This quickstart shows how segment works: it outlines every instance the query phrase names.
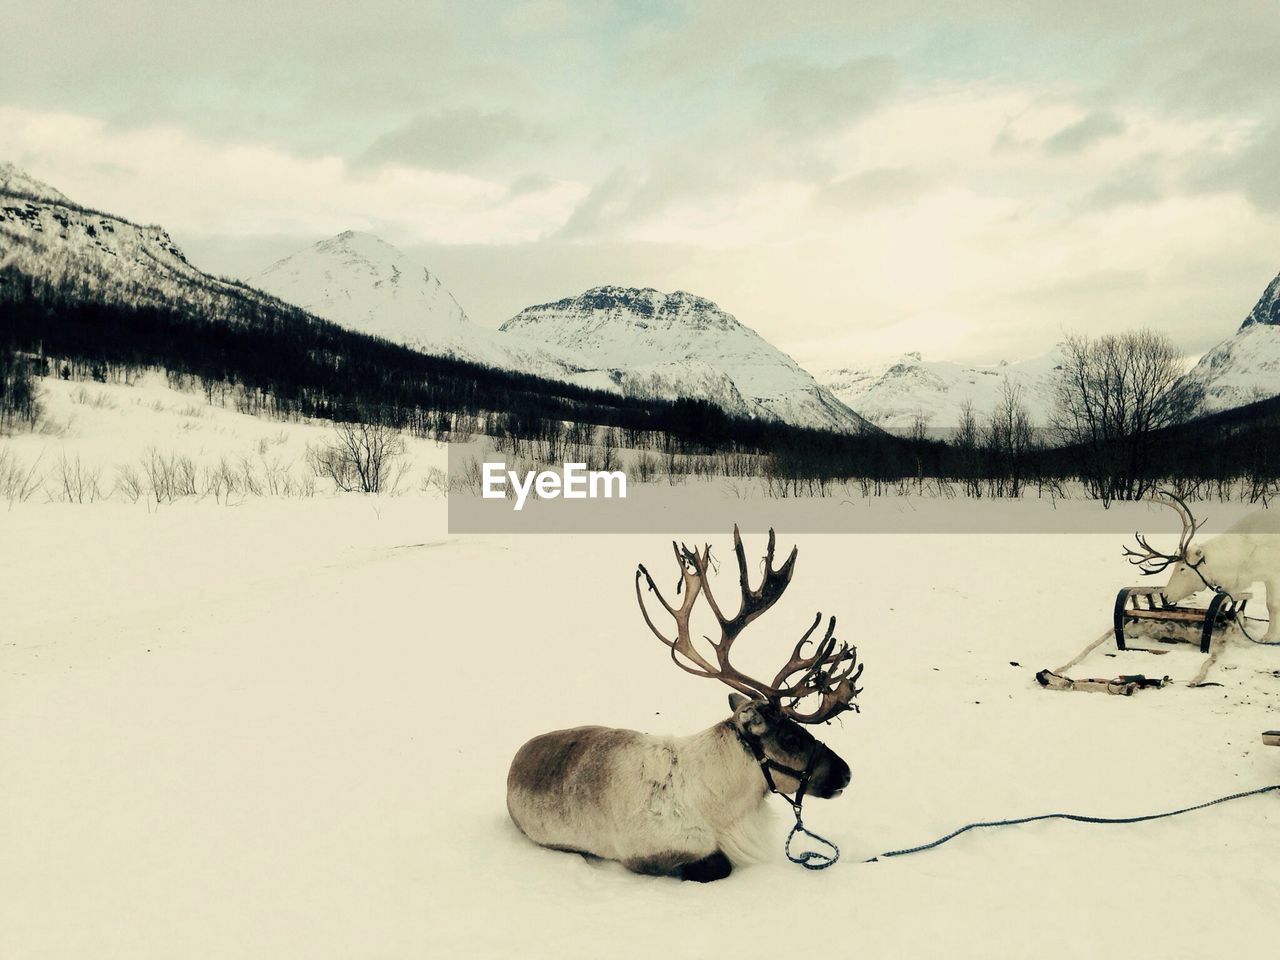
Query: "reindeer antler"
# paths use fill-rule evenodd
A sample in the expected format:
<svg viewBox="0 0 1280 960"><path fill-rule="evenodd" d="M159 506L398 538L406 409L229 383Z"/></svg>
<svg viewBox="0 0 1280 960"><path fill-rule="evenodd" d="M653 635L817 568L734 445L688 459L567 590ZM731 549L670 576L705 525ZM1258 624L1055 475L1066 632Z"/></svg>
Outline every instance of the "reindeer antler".
<svg viewBox="0 0 1280 960"><path fill-rule="evenodd" d="M1125 546L1123 555L1145 575L1159 574L1172 565L1186 560L1191 541L1204 521L1196 521L1187 505L1181 498L1169 491L1157 491L1155 496L1147 498L1148 501L1170 507L1178 514L1182 524L1182 530L1176 554L1162 553L1151 547L1146 538L1135 531L1135 540L1142 550L1137 551Z"/></svg>
<svg viewBox="0 0 1280 960"><path fill-rule="evenodd" d="M698 550L673 542L673 549L680 568L684 601L678 609L667 603L644 565L637 566L636 594L645 621L654 635L670 649L673 662L682 669L697 676L715 678L741 693L776 704L784 714L801 723L821 723L847 710L858 710L854 698L862 691L855 685L863 670L857 659L856 647L834 639L836 618L831 617L825 634L808 657L802 652L822 620L820 612L795 647L789 660L768 685L736 669L728 659L733 644L744 628L774 605L790 583L799 549L795 547L780 567L774 568L776 534L770 529L762 581L756 589L750 587L748 567L739 529L734 525L734 550L738 562L741 603L737 614L726 618L711 592L708 580L711 551L709 544ZM694 647L689 632L689 619L698 595L704 595L722 630L718 641L705 638L715 653L714 664ZM654 624L644 603L641 577L676 624L676 639L669 639ZM815 694L822 697L815 710L803 714L798 708L801 701Z"/></svg>

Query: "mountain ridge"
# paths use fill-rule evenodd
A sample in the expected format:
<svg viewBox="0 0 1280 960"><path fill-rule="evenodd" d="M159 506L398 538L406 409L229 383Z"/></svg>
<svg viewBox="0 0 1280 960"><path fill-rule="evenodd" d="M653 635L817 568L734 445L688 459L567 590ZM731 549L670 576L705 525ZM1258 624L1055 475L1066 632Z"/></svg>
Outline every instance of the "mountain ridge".
<svg viewBox="0 0 1280 960"><path fill-rule="evenodd" d="M629 396L674 400L686 397L708 400L731 415L782 420L791 424L849 431L866 429L868 425L786 356L706 298L682 290L667 294L654 289L606 285L525 309L495 330L475 324L435 274L374 234L346 230L277 261L248 279L248 283L348 328L377 335L418 350ZM568 336L541 321L573 314L575 331ZM705 337L717 338L714 347L694 342Z"/></svg>
<svg viewBox="0 0 1280 960"><path fill-rule="evenodd" d="M1183 380L1202 392L1202 410L1210 414L1242 406L1280 394L1280 275L1276 275L1235 332L1206 352Z"/></svg>
<svg viewBox="0 0 1280 960"><path fill-rule="evenodd" d="M1058 361L1054 352L1018 361L987 365L958 363L944 360L925 360L921 351L902 354L896 361L874 367L843 367L820 372L820 380L847 405L889 432L904 433L914 428L917 418L923 418L931 430L946 432L959 426L965 402L972 402L975 417L981 424L1000 401L1006 381L1021 391L1020 398L1036 426L1047 424L1053 405L1053 373Z"/></svg>
<svg viewBox="0 0 1280 960"><path fill-rule="evenodd" d="M1280 326L1280 274L1278 274L1265 289L1255 306L1245 318L1240 327L1241 331L1250 326L1257 325Z"/></svg>
<svg viewBox="0 0 1280 960"><path fill-rule="evenodd" d="M500 333L521 335L563 349L571 349L610 371L625 390L646 383L670 391L695 382L728 412L783 421L799 425L851 431L868 429L869 424L818 382L794 360L709 299L682 290L666 294L651 287L601 285L570 297L526 307L499 327Z"/></svg>

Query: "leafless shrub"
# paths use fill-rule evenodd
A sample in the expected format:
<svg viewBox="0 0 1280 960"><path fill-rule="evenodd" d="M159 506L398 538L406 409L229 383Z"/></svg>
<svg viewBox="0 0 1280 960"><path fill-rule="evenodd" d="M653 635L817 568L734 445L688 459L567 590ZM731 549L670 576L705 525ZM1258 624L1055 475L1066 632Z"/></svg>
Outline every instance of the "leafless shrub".
<svg viewBox="0 0 1280 960"><path fill-rule="evenodd" d="M105 390L90 391L84 386L79 386L72 392L71 397L72 402L81 405L96 409L117 409L117 404Z"/></svg>
<svg viewBox="0 0 1280 960"><path fill-rule="evenodd" d="M62 502L83 504L92 503L101 498L100 476L101 472L100 468L95 469L84 466L78 454L72 461L63 452L53 472L53 488L50 492L51 498Z"/></svg>
<svg viewBox="0 0 1280 960"><path fill-rule="evenodd" d="M248 455L242 455L235 463L222 456L216 464L204 468L201 474L202 496L213 496L218 503L229 503L238 498L270 496L292 498L314 497L316 490L315 477L309 474L301 475L294 471L292 463L275 458L260 457L256 459Z"/></svg>
<svg viewBox="0 0 1280 960"><path fill-rule="evenodd" d="M395 484L403 475L398 466L405 450L404 441L395 429L383 423L335 423L333 442L317 447L308 446L307 459L315 475L332 480L340 491L372 493L392 492Z"/></svg>
<svg viewBox="0 0 1280 960"><path fill-rule="evenodd" d="M257 471L254 462L247 456L242 456L237 474L240 489L245 496L262 497L266 491L266 483Z"/></svg>
<svg viewBox="0 0 1280 960"><path fill-rule="evenodd" d="M314 497L316 493L316 483L314 475L299 476L291 473L285 485L282 489L282 494L287 497L306 498Z"/></svg>
<svg viewBox="0 0 1280 960"><path fill-rule="evenodd" d="M224 457L219 460L218 464L211 466L206 466L203 471L203 478L204 496L212 495L217 503L225 503L234 495L237 489L237 480L235 468Z"/></svg>
<svg viewBox="0 0 1280 960"><path fill-rule="evenodd" d="M43 486L43 477L38 471L40 459L39 457L29 466L24 465L20 459L6 447L0 446L0 495L10 504L24 502Z"/></svg>
<svg viewBox="0 0 1280 960"><path fill-rule="evenodd" d="M687 458L671 449L666 455L665 468L665 475L670 486L685 482L690 471Z"/></svg>
<svg viewBox="0 0 1280 960"><path fill-rule="evenodd" d="M157 504L172 502L184 497L197 495L197 471L194 463L190 457L172 452L166 455L161 453L154 447L149 447L141 458L140 465L145 484L145 489Z"/></svg>
<svg viewBox="0 0 1280 960"><path fill-rule="evenodd" d="M447 495L449 488L449 478L447 472L438 467L432 466L422 478L420 482L420 491Z"/></svg>
<svg viewBox="0 0 1280 960"><path fill-rule="evenodd" d="M634 459L631 476L638 482L651 482L656 479L660 468L660 461L655 454L645 451Z"/></svg>
<svg viewBox="0 0 1280 960"><path fill-rule="evenodd" d="M470 492L480 493L482 487L483 479L483 471L479 458L472 456L455 471L452 471L448 481L449 491Z"/></svg>
<svg viewBox="0 0 1280 960"><path fill-rule="evenodd" d="M147 487L146 482L138 469L131 465L125 464L115 467L115 479L113 487L113 492L119 492L123 497L131 502L136 503L147 494Z"/></svg>
<svg viewBox="0 0 1280 960"><path fill-rule="evenodd" d="M173 500L182 497L194 497L198 495L197 478L197 469L192 459L186 455L176 456L171 453L170 460L172 467L172 478L171 487Z"/></svg>

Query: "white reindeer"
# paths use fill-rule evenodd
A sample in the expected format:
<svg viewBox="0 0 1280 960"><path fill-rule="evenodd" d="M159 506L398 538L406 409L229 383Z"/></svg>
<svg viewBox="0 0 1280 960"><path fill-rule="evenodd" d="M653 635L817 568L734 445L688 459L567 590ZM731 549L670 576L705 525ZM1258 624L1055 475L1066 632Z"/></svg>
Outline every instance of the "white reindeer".
<svg viewBox="0 0 1280 960"><path fill-rule="evenodd" d="M636 572L636 593L646 624L669 649L673 662L687 672L720 680L735 691L729 698L732 716L708 729L686 737L659 736L591 725L536 736L518 751L509 770L507 802L512 821L533 841L547 847L620 861L631 871L705 882L727 877L734 866L752 858L770 791L804 797L834 798L850 781L849 765L800 725L822 722L855 707L856 683L862 671L854 647L834 639L835 617L809 656L803 651L822 619L819 613L771 684L760 682L731 667L729 651L742 630L776 602L790 581L798 551L794 549L780 568L773 568L775 537L770 530L762 584L751 590L742 542L736 526L734 536L742 599L738 614L726 618L712 595L708 581L710 547L698 550L674 544L684 598L678 609L666 602L643 565ZM720 639L711 643L713 661L697 649L690 638L689 620L697 597L704 596L720 625ZM642 587L647 587L675 622L677 636L671 640L655 626L645 606ZM802 714L799 704L817 698L813 711Z"/></svg>
<svg viewBox="0 0 1280 960"><path fill-rule="evenodd" d="M1171 493L1161 492L1152 501L1167 505L1178 513L1183 527L1177 551L1171 554L1156 552L1141 535L1137 538L1142 551L1125 548L1126 556L1146 574L1156 574L1171 568L1172 573L1162 593L1168 602L1176 603L1204 589L1220 589L1234 595L1250 590L1255 582L1265 585L1269 625L1261 640L1268 642L1280 641L1280 519L1263 510L1250 514L1220 535L1198 545L1192 541L1202 522L1197 522L1185 502Z"/></svg>

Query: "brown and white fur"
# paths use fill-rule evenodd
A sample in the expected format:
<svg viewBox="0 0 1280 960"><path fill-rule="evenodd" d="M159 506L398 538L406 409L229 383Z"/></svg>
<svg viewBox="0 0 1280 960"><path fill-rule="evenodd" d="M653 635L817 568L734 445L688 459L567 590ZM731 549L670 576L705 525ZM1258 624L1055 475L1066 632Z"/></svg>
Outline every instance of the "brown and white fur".
<svg viewBox="0 0 1280 960"><path fill-rule="evenodd" d="M760 834L768 820L768 787L759 765L741 735L756 738L768 759L802 771L817 750L807 795L828 798L838 795L850 780L849 767L841 758L768 702L734 694L729 697L733 716L699 733L683 737L656 736L623 729L589 726L547 733L530 740L517 753L509 772L507 803L512 820L521 831L539 845L619 861L636 873L669 876L706 882L728 876L733 866L759 858ZM775 771L777 789L790 794L799 786L797 778Z"/></svg>

